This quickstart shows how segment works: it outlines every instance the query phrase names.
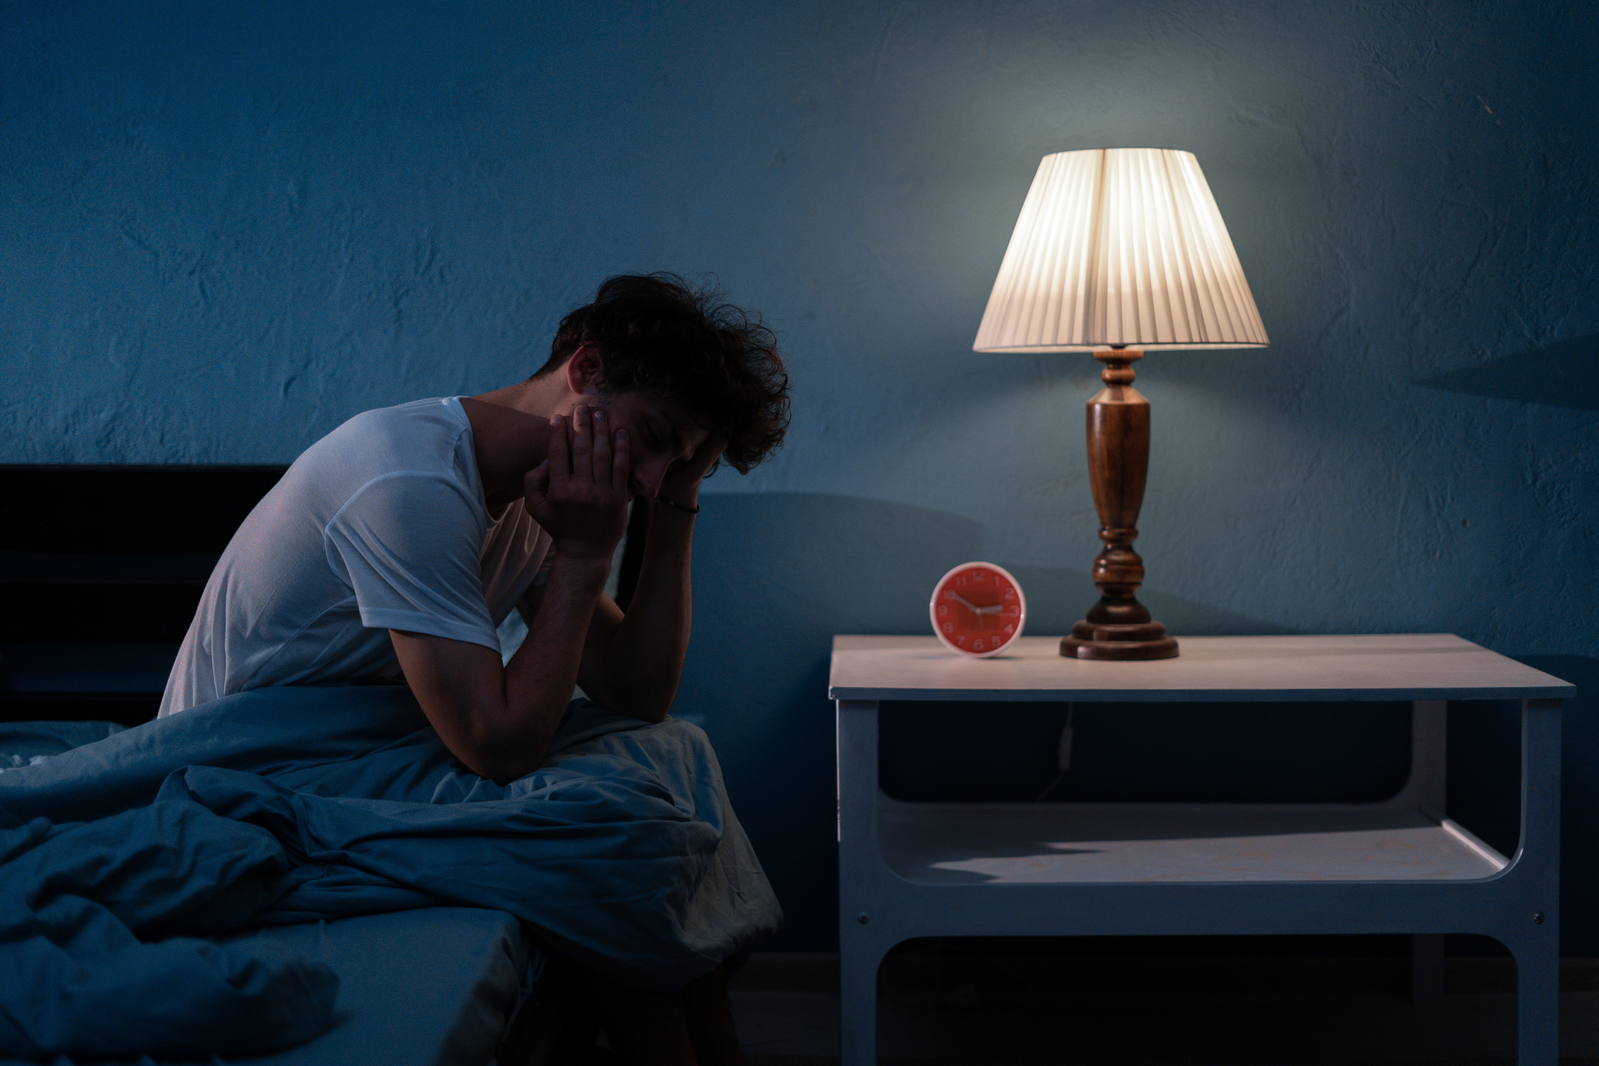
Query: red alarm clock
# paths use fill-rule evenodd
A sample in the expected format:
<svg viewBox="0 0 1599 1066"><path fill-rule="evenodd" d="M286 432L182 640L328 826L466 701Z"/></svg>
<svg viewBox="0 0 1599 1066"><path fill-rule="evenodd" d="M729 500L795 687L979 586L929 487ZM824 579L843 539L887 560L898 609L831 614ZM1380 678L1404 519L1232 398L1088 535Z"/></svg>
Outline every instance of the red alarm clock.
<svg viewBox="0 0 1599 1066"><path fill-rule="evenodd" d="M988 657L1004 651L1021 635L1026 615L1025 599L1020 585L1012 575L1001 567L985 562L970 562L954 567L936 584L930 603L930 615L935 634L944 645L953 651L973 657Z"/></svg>

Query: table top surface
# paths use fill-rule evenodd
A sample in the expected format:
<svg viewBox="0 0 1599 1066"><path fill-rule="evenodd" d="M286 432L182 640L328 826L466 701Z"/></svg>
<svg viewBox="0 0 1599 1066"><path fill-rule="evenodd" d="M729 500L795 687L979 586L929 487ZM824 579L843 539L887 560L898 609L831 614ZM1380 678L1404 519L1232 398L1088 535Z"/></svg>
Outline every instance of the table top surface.
<svg viewBox="0 0 1599 1066"><path fill-rule="evenodd" d="M932 636L834 636L829 698L852 700L1070 701L1261 701L1570 698L1576 686L1450 634L1398 634L1394 635L1180 637L1178 658L1139 662L1086 661L1061 657L1056 637L1022 637L1003 655L977 660L948 651Z"/></svg>

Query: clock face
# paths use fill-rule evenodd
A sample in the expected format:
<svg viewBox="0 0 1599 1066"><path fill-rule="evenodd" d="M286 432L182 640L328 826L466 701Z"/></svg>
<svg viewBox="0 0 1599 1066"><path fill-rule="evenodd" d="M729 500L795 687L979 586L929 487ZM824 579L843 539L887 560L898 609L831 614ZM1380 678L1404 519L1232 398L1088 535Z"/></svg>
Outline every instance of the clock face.
<svg viewBox="0 0 1599 1066"><path fill-rule="evenodd" d="M1026 614L1025 598L1019 585L1008 571L989 563L973 562L954 567L936 584L930 604L930 614L935 633L945 646L956 652L975 657L987 657L1003 651L1021 635Z"/></svg>

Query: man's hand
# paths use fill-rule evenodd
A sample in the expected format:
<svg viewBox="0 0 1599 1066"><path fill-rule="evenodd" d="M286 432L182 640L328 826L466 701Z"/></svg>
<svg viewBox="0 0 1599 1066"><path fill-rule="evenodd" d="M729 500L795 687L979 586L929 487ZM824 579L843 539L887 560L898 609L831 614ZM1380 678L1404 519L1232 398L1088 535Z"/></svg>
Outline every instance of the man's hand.
<svg viewBox="0 0 1599 1066"><path fill-rule="evenodd" d="M629 443L625 429L612 433L604 412L579 405L570 417L553 416L547 459L524 477L524 506L531 517L551 535L553 546L562 557L575 560L602 560L608 565L626 528L630 469Z"/></svg>
<svg viewBox="0 0 1599 1066"><path fill-rule="evenodd" d="M714 433L706 437L686 463L667 472L658 491L659 496L687 506L693 506L697 501L699 485L705 476L717 462L728 444L726 434Z"/></svg>

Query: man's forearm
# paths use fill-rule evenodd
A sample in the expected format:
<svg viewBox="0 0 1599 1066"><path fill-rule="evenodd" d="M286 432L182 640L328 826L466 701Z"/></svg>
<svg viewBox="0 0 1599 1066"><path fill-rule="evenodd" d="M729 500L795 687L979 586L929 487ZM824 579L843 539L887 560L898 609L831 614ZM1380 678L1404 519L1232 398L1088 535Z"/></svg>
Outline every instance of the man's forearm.
<svg viewBox="0 0 1599 1066"><path fill-rule="evenodd" d="M536 761L541 761L577 683L579 662L588 630L608 574L608 562L556 558L551 568L539 607L530 620L527 638L507 664L503 675L506 715L526 725L528 741L538 748Z"/></svg>
<svg viewBox="0 0 1599 1066"><path fill-rule="evenodd" d="M420 706L450 752L475 773L504 784L537 768L544 760L572 693L588 628L602 593L609 567L607 559L585 562L557 559L525 643L503 667L499 651L481 644L399 630L390 630L397 657Z"/></svg>
<svg viewBox="0 0 1599 1066"><path fill-rule="evenodd" d="M666 716L676 694L689 641L692 615L691 554L695 518L691 512L657 503L652 508L645 549L635 592L605 654L606 681L619 711L656 722Z"/></svg>

